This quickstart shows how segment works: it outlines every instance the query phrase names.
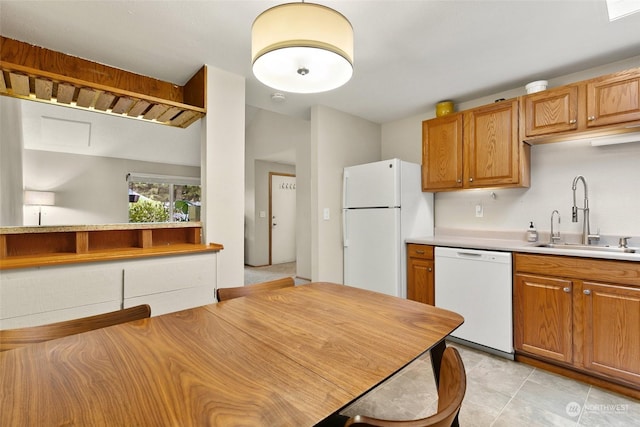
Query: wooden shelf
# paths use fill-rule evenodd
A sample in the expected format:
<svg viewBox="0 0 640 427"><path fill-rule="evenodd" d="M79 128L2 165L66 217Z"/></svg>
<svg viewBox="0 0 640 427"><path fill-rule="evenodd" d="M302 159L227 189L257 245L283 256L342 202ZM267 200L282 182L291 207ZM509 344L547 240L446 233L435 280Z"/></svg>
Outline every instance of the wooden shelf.
<svg viewBox="0 0 640 427"><path fill-rule="evenodd" d="M183 86L141 75L0 36L0 95L105 113L122 117L134 118L176 127L186 128L206 114L206 65L197 71L189 81Z"/></svg>
<svg viewBox="0 0 640 427"><path fill-rule="evenodd" d="M134 224L83 227L33 227L0 229L0 269L22 268L51 265L103 261L200 252L218 251L224 248L219 244L201 244L201 224L186 225L171 223L164 226L160 224L147 224L138 226Z"/></svg>

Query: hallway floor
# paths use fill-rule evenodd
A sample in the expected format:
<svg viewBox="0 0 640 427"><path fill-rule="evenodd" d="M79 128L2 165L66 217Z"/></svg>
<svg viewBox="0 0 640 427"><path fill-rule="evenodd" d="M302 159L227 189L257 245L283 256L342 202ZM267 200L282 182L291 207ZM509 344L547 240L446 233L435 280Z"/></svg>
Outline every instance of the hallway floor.
<svg viewBox="0 0 640 427"><path fill-rule="evenodd" d="M245 265L244 274L244 285L259 283L265 281L273 280L285 277L294 277L296 284L310 283L308 282L310 281L296 277L296 262L289 262L291 263L275 264L270 266L258 267L254 267Z"/></svg>

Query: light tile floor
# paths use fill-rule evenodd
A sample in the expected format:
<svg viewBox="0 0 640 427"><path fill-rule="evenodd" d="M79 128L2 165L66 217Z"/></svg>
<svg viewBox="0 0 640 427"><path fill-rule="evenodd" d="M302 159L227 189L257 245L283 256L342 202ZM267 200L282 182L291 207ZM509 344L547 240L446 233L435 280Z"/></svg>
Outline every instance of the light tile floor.
<svg viewBox="0 0 640 427"><path fill-rule="evenodd" d="M464 362L467 375L467 390L459 418L462 427L506 426L640 426L640 401L610 392L529 366L457 344L450 344L459 349ZM351 416L359 413L381 418L394 419L413 419L428 416L436 411L437 397L429 356L425 355L408 366L402 371L343 411L343 415Z"/></svg>
<svg viewBox="0 0 640 427"><path fill-rule="evenodd" d="M296 262L289 262L291 263L275 264L269 266L257 267L245 266L244 273L244 285L259 283L264 281L273 280L284 277L294 277L296 284L308 283L310 281L296 277Z"/></svg>
<svg viewBox="0 0 640 427"><path fill-rule="evenodd" d="M464 362L467 375L467 390L459 418L461 427L509 426L546 427L553 426L640 427L640 401L610 392L539 369L457 344L450 344L459 349ZM389 419L415 419L435 413L437 404L437 395L430 360L428 354L411 363L403 370L344 410L341 414L349 416L360 414ZM295 276L295 262L264 267L245 267L245 285L287 276ZM302 279L296 279L296 284L309 282Z"/></svg>

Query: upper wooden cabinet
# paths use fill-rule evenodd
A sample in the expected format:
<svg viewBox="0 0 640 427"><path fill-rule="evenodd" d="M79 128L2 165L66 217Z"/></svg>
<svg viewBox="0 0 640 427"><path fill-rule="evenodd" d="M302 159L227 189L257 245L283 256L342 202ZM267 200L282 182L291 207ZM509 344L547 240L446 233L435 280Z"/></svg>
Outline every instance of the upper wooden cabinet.
<svg viewBox="0 0 640 427"><path fill-rule="evenodd" d="M464 185L468 188L499 187L528 186L528 161L527 164L527 176L523 178L520 167L522 151L526 149L518 140L518 100L511 100L488 105L465 112L463 132L464 138Z"/></svg>
<svg viewBox="0 0 640 427"><path fill-rule="evenodd" d="M521 100L522 115L521 120L522 139L533 144L560 141L570 139L576 139L588 136L601 136L632 131L640 126L640 68L616 73L524 96Z"/></svg>
<svg viewBox="0 0 640 427"><path fill-rule="evenodd" d="M587 127L595 127L640 120L640 69L635 69L612 75L590 80L586 84L587 123Z"/></svg>
<svg viewBox="0 0 640 427"><path fill-rule="evenodd" d="M423 191L444 191L471 188L500 187L527 187L529 183L529 146L519 140L519 101L514 99L489 105L423 122L423 168L422 181Z"/></svg>
<svg viewBox="0 0 640 427"><path fill-rule="evenodd" d="M578 86L573 85L548 90L527 96L523 98L523 106L525 118L525 136L529 137L574 130L578 129Z"/></svg>
<svg viewBox="0 0 640 427"><path fill-rule="evenodd" d="M423 122L423 156L422 183L423 191L433 191L453 189L461 189L463 185L463 113L456 113Z"/></svg>

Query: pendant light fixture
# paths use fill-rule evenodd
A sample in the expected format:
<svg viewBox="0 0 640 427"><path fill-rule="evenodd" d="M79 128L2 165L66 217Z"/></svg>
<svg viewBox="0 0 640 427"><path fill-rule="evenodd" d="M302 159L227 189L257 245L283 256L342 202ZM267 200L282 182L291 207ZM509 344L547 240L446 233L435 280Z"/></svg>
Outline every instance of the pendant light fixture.
<svg viewBox="0 0 640 427"><path fill-rule="evenodd" d="M255 19L252 28L252 61L254 74L259 81L268 86L278 90L297 93L314 93L328 91L341 86L350 80L353 73L353 29L349 21L340 13L330 8L316 4L303 2L282 4L266 10Z"/></svg>

